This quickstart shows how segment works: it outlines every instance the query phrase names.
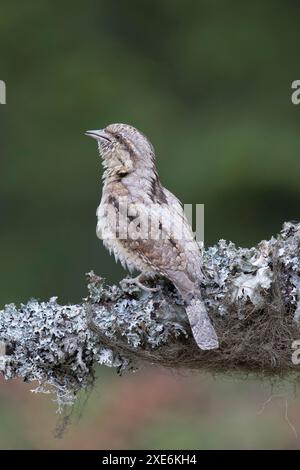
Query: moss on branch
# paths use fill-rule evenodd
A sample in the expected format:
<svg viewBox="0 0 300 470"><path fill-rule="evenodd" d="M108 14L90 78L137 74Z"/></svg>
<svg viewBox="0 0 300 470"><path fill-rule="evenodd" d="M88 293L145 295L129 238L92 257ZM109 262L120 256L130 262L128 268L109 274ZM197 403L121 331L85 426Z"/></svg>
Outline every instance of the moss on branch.
<svg viewBox="0 0 300 470"><path fill-rule="evenodd" d="M100 364L115 368L121 372L149 363L172 368L196 369L224 373L243 372L274 376L294 375L297 379L298 370L292 361L292 342L300 338L299 320L300 316L300 223L286 223L278 236L251 249L239 248L232 243L223 241L205 251L203 261L205 280L202 286L202 293L220 340L220 349L210 351L200 351L194 342L185 313L182 300L172 285L162 279L157 279L158 292L143 292L125 278L118 286L106 286L103 280L92 272L87 275L89 296L80 304L61 306L54 297L47 302L32 300L18 308L13 304L6 305L0 314L0 370L6 379L18 377L26 381L38 381L37 391L55 391L59 405L72 403L77 393L93 384L95 365Z"/></svg>

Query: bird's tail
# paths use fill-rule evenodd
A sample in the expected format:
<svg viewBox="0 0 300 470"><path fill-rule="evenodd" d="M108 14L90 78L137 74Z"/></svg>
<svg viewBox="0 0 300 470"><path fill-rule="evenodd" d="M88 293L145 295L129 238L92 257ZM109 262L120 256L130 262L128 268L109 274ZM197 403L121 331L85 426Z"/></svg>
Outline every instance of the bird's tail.
<svg viewBox="0 0 300 470"><path fill-rule="evenodd" d="M190 324L193 334L195 340L200 349L205 350L215 349L219 347L218 337L208 315L205 305L203 300L198 298L193 298L186 307L186 311Z"/></svg>
<svg viewBox="0 0 300 470"><path fill-rule="evenodd" d="M205 304L201 297L201 292L187 274L187 273L183 271L165 270L167 276L174 284L179 291L184 300L186 305L185 309L190 323L194 338L200 349L207 350L218 348L219 346L218 338L207 312Z"/></svg>

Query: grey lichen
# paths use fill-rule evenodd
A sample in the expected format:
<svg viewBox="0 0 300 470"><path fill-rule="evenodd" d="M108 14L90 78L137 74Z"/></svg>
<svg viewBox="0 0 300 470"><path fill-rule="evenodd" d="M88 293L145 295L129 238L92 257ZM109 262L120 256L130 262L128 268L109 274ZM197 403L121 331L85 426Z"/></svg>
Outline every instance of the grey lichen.
<svg viewBox="0 0 300 470"><path fill-rule="evenodd" d="M202 286L202 293L220 340L220 349L213 351L202 351L197 348L193 340L181 298L171 284L161 279L155 281L160 288L157 292L142 292L126 278L117 286L106 286L104 281L92 272L88 274L88 297L79 305L60 306L54 296L47 302L32 300L18 308L13 304L6 305L0 313L0 370L6 379L18 377L24 380L37 382L36 392L55 392L59 406L73 403L78 392L93 385L95 364L102 364L115 368L120 372L136 368L146 362L166 367L196 369L227 372L242 371L279 376L298 372L292 362L292 342L300 337L300 223L286 223L277 238L262 242L254 249L239 248L223 240L204 251L203 268L205 276Z"/></svg>
<svg viewBox="0 0 300 470"><path fill-rule="evenodd" d="M33 299L17 308L14 304L7 305L0 313L0 339L2 346L2 355L0 359L0 370L6 379L18 377L26 381L37 381L38 385L34 391L47 393L55 392L59 407L66 404L72 404L77 393L82 389L88 388L94 381L94 365L99 364L117 368L119 372L137 367L138 363L130 354L125 354L110 345L119 339L126 340L129 349L143 347L156 348L181 334L188 336L184 327L170 316L170 320L164 319L164 324L160 320L159 305L167 305L167 297L162 292L160 300L155 301L146 295L140 295L134 287L123 282L123 289L116 286L105 286L103 280L91 272L88 276L89 297L85 299L81 305L60 306L57 302L57 298L53 297L47 302L39 302ZM174 309L176 299L174 294ZM166 306L161 314L167 310ZM182 301L178 299L179 306Z"/></svg>

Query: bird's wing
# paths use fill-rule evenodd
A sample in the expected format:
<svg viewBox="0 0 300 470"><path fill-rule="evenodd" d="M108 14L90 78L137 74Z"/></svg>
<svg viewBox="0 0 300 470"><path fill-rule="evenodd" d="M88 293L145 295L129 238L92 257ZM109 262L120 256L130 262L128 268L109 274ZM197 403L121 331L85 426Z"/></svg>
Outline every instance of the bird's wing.
<svg viewBox="0 0 300 470"><path fill-rule="evenodd" d="M128 226L128 238L122 241L125 247L136 252L143 261L153 270L170 279L183 294L187 291L195 291L195 283L201 275L201 258L198 246L193 238L191 230L187 222L184 217L183 210L179 211L178 206L166 204L146 205L135 204L136 212L142 214L149 221L147 237L135 237Z"/></svg>
<svg viewBox="0 0 300 470"><path fill-rule="evenodd" d="M185 250L186 250L188 257L194 260L194 265L193 269L196 271L198 279L202 276L201 267L201 257L200 248L194 237L191 226L187 218L185 213L181 202L175 195L165 188L163 190L167 199L167 202L173 217L180 222L184 229L183 232L183 238L186 242Z"/></svg>

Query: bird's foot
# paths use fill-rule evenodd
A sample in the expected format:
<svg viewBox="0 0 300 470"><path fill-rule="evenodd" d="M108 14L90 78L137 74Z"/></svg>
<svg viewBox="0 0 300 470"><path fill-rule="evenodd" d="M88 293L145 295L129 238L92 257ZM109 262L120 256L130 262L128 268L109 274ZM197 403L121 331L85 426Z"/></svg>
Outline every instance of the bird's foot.
<svg viewBox="0 0 300 470"><path fill-rule="evenodd" d="M145 274L141 274L134 278L127 278L120 282L126 282L126 284L136 285L138 287L142 290L146 291L147 292L158 292L160 289L160 287L150 287L146 286L143 282L148 281L146 280L151 279L151 277L147 277Z"/></svg>

